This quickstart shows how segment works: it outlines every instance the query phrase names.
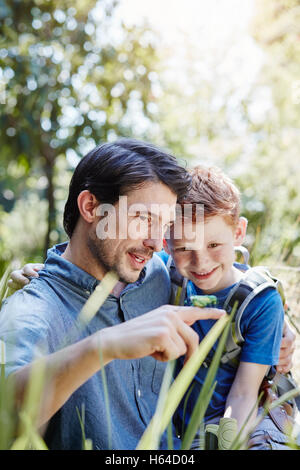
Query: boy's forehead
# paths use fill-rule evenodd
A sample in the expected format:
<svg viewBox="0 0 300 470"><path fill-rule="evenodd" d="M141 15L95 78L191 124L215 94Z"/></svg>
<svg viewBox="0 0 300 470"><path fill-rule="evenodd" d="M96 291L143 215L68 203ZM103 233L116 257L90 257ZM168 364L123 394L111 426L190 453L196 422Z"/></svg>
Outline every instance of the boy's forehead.
<svg viewBox="0 0 300 470"><path fill-rule="evenodd" d="M170 231L170 240L172 245L176 246L183 243L186 247L189 246L192 250L204 243L204 223L203 221L196 223L189 221L181 219L176 219L174 224Z"/></svg>
<svg viewBox="0 0 300 470"><path fill-rule="evenodd" d="M191 220L185 219L176 219L174 226L170 232L170 240L173 246L183 244L186 246L194 249L204 243L204 238L219 238L229 233L233 233L233 227L227 223L223 216L213 216L202 220L201 220L196 223Z"/></svg>

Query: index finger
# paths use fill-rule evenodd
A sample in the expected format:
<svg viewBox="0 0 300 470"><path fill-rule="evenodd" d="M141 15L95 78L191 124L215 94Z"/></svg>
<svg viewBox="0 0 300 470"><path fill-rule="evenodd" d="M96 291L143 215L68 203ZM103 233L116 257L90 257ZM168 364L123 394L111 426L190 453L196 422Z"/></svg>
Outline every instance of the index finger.
<svg viewBox="0 0 300 470"><path fill-rule="evenodd" d="M210 319L217 320L227 314L224 310L213 308L202 308L190 306L188 307L181 306L183 307L174 307L176 312L184 322L188 325L192 325L195 321L199 320L203 320Z"/></svg>

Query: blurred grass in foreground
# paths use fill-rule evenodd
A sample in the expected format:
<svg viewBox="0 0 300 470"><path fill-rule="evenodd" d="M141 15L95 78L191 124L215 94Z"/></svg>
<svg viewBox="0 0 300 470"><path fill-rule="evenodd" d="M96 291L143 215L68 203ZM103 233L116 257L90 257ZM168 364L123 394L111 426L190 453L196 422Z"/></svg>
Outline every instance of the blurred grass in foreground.
<svg viewBox="0 0 300 470"><path fill-rule="evenodd" d="M172 417L190 384L196 372L201 365L216 340L220 337L219 343L197 402L186 430L182 438L182 449L189 449L196 434L203 424L203 418L215 386L214 380L231 322L231 318L227 315L218 320L203 340L194 354L187 362L174 381L172 380L174 361L168 362L162 384L155 413L136 449L158 449L162 433L167 429L168 435L169 449L172 449L171 423ZM43 402L43 395L46 388L45 361L41 359L35 361L30 382L27 389L24 402L20 410L16 411L12 381L5 379L5 354L2 341L0 345L1 372L0 383L0 449L23 450L48 450L36 423L38 415ZM84 328L96 313L118 280L113 273L109 273L97 287L80 312L79 319L80 327ZM84 403L81 410L76 409L78 416L78 424L81 428L82 434L82 450L91 450L93 445L91 440L85 438L84 419ZM9 293L7 283L12 269L8 266L0 282L0 305ZM104 366L100 372L103 378L107 416L107 424L109 431L111 428L111 421L109 406L109 391L106 380ZM235 450L245 448L246 443L240 437L240 432L233 443L231 448ZM289 399L296 392L290 392L271 405L273 407L285 400ZM292 436L288 435L291 448L298 448ZM98 357L102 362L101 350ZM111 441L107 444L111 449Z"/></svg>

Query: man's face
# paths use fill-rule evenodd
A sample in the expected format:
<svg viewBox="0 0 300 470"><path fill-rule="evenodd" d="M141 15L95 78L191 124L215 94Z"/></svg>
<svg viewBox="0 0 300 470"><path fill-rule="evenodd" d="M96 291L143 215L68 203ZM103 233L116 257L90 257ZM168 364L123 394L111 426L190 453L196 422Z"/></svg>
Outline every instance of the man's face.
<svg viewBox="0 0 300 470"><path fill-rule="evenodd" d="M232 282L232 275L233 263L235 259L234 247L240 244L245 234L244 229L239 223L236 227L229 224L223 217L217 216L212 216L203 222L197 227L191 222L184 222L190 224L189 233L197 233L197 236L191 241L184 236L185 230L181 239L171 238L168 242L168 246L177 268L181 275L190 279L193 283L207 294L215 292L229 286Z"/></svg>
<svg viewBox="0 0 300 470"><path fill-rule="evenodd" d="M122 282L131 283L136 281L145 265L152 258L154 251L162 251L163 237L166 230L175 219L176 195L164 184L157 182L147 182L138 189L131 191L127 196L123 196L113 207L113 211L104 217L99 217L95 223L91 226L88 235L88 247L96 262L107 271L114 270ZM101 215L101 203L98 210Z"/></svg>

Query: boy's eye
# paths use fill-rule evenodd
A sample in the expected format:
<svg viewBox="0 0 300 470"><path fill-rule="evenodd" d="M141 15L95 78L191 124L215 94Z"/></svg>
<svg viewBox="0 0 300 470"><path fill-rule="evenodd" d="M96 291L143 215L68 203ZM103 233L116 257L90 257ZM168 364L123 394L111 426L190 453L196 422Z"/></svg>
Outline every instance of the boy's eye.
<svg viewBox="0 0 300 470"><path fill-rule="evenodd" d="M221 244L215 243L211 243L209 246L209 248L215 248L219 246Z"/></svg>
<svg viewBox="0 0 300 470"><path fill-rule="evenodd" d="M179 247L181 248L176 248L175 251L178 252L178 251L181 252L190 251L189 248L185 247Z"/></svg>

